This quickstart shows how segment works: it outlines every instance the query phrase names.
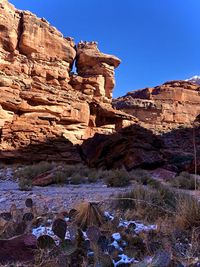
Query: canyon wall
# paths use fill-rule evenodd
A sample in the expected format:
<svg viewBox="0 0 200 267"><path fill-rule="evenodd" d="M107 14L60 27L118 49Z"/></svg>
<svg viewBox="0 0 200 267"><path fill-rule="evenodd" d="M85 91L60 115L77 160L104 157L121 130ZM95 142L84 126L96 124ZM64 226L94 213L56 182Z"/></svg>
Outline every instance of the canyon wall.
<svg viewBox="0 0 200 267"><path fill-rule="evenodd" d="M179 127L191 127L196 118L200 113L200 85L187 81L170 81L172 82L167 82L162 85L151 88L146 88L141 90L133 91L128 93L124 96L113 100L113 106L117 109L123 111L136 117L141 123L144 127L152 130L158 133L166 132Z"/></svg>
<svg viewBox="0 0 200 267"><path fill-rule="evenodd" d="M115 83L114 70L120 64L120 60L114 56L101 53L98 49L96 42L81 42L76 46L72 38L63 36L57 29L49 24L44 18L40 19L31 12L18 10L5 0L0 5L0 122L0 159L8 159L57 160L61 159L72 162L81 160L75 146L82 143L86 139L93 136L96 132L107 134L113 133L117 130L136 121L133 117L123 112L114 110L111 105L113 88ZM73 65L76 65L77 73L72 72Z"/></svg>

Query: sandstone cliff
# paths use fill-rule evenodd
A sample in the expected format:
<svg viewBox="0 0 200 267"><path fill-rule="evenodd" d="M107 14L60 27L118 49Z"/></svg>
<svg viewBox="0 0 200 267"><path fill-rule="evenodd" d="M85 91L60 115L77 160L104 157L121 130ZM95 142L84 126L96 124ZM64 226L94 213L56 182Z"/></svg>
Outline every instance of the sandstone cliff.
<svg viewBox="0 0 200 267"><path fill-rule="evenodd" d="M163 132L171 130L182 126L187 127L186 126L190 127L193 123L196 118L200 113L200 86L191 82L187 81L170 81L172 82L167 82L160 86L157 86L153 88L146 88L142 90L134 91L128 93L124 96L117 99L113 100L113 104L115 108L121 110L138 118L143 126L156 132Z"/></svg>
<svg viewBox="0 0 200 267"><path fill-rule="evenodd" d="M64 38L60 32L43 19L38 18L30 12L18 10L5 0L0 5L0 122L0 159L8 158L12 159L29 157L33 160L55 160L80 161L75 145L80 144L86 139L93 136L96 132L105 134L112 133L136 120L123 112L114 110L111 105L112 97L112 90L114 86L114 69L120 64L120 60L114 56L104 54L99 51L95 42L81 42L76 46L72 38L68 37ZM77 74L72 74L72 68L75 63L77 70Z"/></svg>

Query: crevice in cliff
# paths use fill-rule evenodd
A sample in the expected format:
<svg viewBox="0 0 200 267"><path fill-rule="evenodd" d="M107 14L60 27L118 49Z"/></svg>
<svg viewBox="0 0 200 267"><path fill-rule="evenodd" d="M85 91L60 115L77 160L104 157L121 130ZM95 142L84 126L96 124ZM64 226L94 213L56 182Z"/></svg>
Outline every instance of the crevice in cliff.
<svg viewBox="0 0 200 267"><path fill-rule="evenodd" d="M77 59L76 56L73 62L70 67L70 71L71 69L70 74L71 75L78 75L77 70L76 63Z"/></svg>
<svg viewBox="0 0 200 267"><path fill-rule="evenodd" d="M24 16L22 11L20 14L20 17L18 27L18 35L17 46L16 48L19 52L20 50L20 45L21 37L23 33L23 29L24 19L23 18Z"/></svg>
<svg viewBox="0 0 200 267"><path fill-rule="evenodd" d="M2 142L2 129L0 129L0 142Z"/></svg>

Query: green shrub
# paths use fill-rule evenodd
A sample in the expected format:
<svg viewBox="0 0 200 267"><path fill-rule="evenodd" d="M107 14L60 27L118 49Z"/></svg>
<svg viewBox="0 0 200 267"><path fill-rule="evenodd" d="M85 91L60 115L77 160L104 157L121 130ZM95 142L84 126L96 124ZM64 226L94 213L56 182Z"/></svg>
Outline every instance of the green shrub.
<svg viewBox="0 0 200 267"><path fill-rule="evenodd" d="M32 181L31 179L23 178L19 178L18 183L19 189L22 191L28 191L32 189Z"/></svg>
<svg viewBox="0 0 200 267"><path fill-rule="evenodd" d="M118 170L114 170L110 171L107 173L107 177L105 177L105 183L108 185L106 186L113 187L123 187L129 185L130 181L128 172L124 170L120 169Z"/></svg>
<svg viewBox="0 0 200 267"><path fill-rule="evenodd" d="M29 165L18 170L15 175L16 175L17 178L22 179L20 178L28 179L32 179L39 175L52 169L53 168L53 164L48 162L41 162L36 164L30 165Z"/></svg>
<svg viewBox="0 0 200 267"><path fill-rule="evenodd" d="M130 175L130 179L134 180L138 183L144 185L148 185L154 188L159 188L161 186L161 182L155 179L151 178L149 174L146 170L140 169L134 169L136 170L132 170L129 175Z"/></svg>
<svg viewBox="0 0 200 267"><path fill-rule="evenodd" d="M80 184L85 183L85 178L79 173L74 173L71 177L70 181L72 185L73 184L76 185Z"/></svg>
<svg viewBox="0 0 200 267"><path fill-rule="evenodd" d="M99 179L99 174L98 170L94 169L92 169L89 171L88 178L87 176L88 180L89 183L94 183L98 181Z"/></svg>
<svg viewBox="0 0 200 267"><path fill-rule="evenodd" d="M93 169L89 169L88 178L88 182L93 183L93 182L97 182L99 180L103 179L109 175L110 171L106 170L98 169L91 168Z"/></svg>
<svg viewBox="0 0 200 267"><path fill-rule="evenodd" d="M56 171L54 175L55 183L58 184L63 185L61 184L66 184L69 180L70 179L66 176L65 172L64 172L60 170L58 171Z"/></svg>
<svg viewBox="0 0 200 267"><path fill-rule="evenodd" d="M84 177L87 177L89 172L89 171L88 167L82 164L77 164L75 165L64 165L62 168L63 173L65 173L66 177L71 177L76 174L78 173Z"/></svg>
<svg viewBox="0 0 200 267"><path fill-rule="evenodd" d="M192 175L186 172L182 172L178 175L180 176L175 177L172 181L171 179L171 185L178 188L182 189L195 190L195 180L194 175ZM198 179L197 181L197 188L199 188L200 187L200 183Z"/></svg>

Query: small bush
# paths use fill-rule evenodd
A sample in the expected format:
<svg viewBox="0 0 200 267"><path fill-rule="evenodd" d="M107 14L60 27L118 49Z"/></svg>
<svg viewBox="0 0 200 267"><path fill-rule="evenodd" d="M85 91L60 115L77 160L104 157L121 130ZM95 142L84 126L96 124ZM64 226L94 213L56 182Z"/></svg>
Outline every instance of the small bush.
<svg viewBox="0 0 200 267"><path fill-rule="evenodd" d="M32 189L32 180L30 179L24 178L20 178L18 182L19 189L23 191L28 191Z"/></svg>
<svg viewBox="0 0 200 267"><path fill-rule="evenodd" d="M69 180L69 179L64 172L59 170L60 171L56 171L54 175L55 183L58 184L62 185L63 184L67 183Z"/></svg>
<svg viewBox="0 0 200 267"><path fill-rule="evenodd" d="M149 173L145 170L139 169L135 169L137 170L132 170L130 173L130 177L131 179L136 181L138 183L144 185L148 185L154 188L159 188L161 186L161 182L157 180L150 177Z"/></svg>
<svg viewBox="0 0 200 267"><path fill-rule="evenodd" d="M136 218L140 219L144 219L144 218L148 221L156 221L160 217L165 216L169 214L173 214L176 208L176 200L177 196L174 191L165 186L161 186L157 191L151 188L140 186L136 186L132 191L124 194L120 194L118 197L117 207L123 210L130 210L133 217L132 219Z"/></svg>
<svg viewBox="0 0 200 267"><path fill-rule="evenodd" d="M171 179L171 185L178 188L182 189L195 190L195 180L194 176L186 172L182 172L178 175L180 176L175 177L172 181ZM200 187L200 183L198 179L197 181L197 188L199 188Z"/></svg>
<svg viewBox="0 0 200 267"><path fill-rule="evenodd" d="M94 169L90 170L90 171L87 178L88 178L88 182L90 183L94 183L98 181L99 179L99 174L98 170Z"/></svg>
<svg viewBox="0 0 200 267"><path fill-rule="evenodd" d="M123 187L129 185L130 182L129 175L127 172L127 171L120 169L122 170L116 170L110 171L107 173L107 177L105 179L105 183L108 185L106 186L113 187Z"/></svg>
<svg viewBox="0 0 200 267"><path fill-rule="evenodd" d="M22 178L27 179L32 179L39 175L52 169L53 168L53 164L48 162L42 162L35 164L26 166L26 167L19 169L16 173L16 177L20 179Z"/></svg>
<svg viewBox="0 0 200 267"><path fill-rule="evenodd" d="M175 220L177 227L183 230L190 230L195 227L199 227L200 223L200 204L198 200L194 197L188 194L181 194L179 198L177 204L177 208Z"/></svg>
<svg viewBox="0 0 200 267"><path fill-rule="evenodd" d="M85 181L84 177L79 173L76 173L72 175L70 181L70 183L76 185L84 183Z"/></svg>
<svg viewBox="0 0 200 267"><path fill-rule="evenodd" d="M78 173L84 177L87 177L89 172L89 171L88 167L82 164L78 164L74 165L64 165L62 168L63 174L64 172L66 177L71 177L76 174Z"/></svg>
<svg viewBox="0 0 200 267"><path fill-rule="evenodd" d="M133 179L146 179L150 178L148 171L141 169L132 169L134 170L130 171L130 178Z"/></svg>

